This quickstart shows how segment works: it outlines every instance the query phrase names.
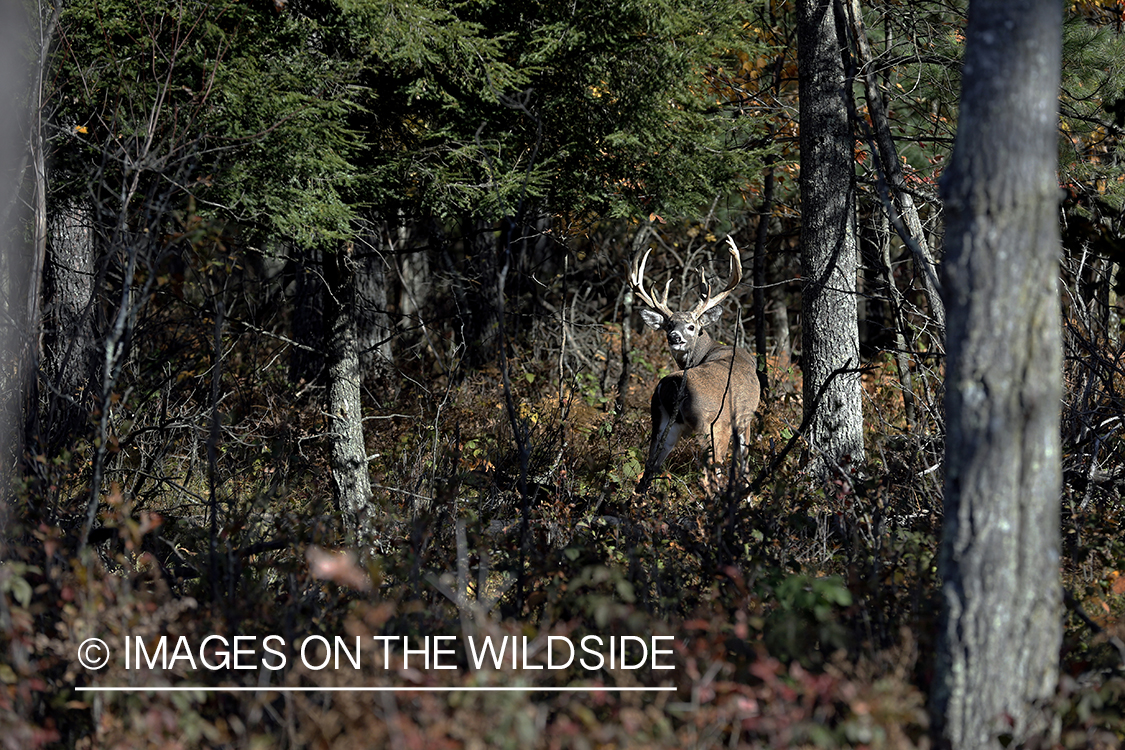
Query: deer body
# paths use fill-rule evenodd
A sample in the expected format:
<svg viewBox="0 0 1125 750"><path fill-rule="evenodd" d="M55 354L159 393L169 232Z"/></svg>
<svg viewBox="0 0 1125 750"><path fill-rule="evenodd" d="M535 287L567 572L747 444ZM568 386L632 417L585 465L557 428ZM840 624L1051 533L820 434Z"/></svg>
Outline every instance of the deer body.
<svg viewBox="0 0 1125 750"><path fill-rule="evenodd" d="M667 304L668 289L666 285L663 300L643 289L643 273L648 254L634 262L630 280L633 289L649 308L641 310L642 318L649 327L664 331L679 370L661 380L654 391L651 404L652 431L644 474L636 490L642 494L679 439L685 435L695 435L702 449L715 463L725 460L732 436L737 437L742 445L748 444L753 415L759 405L760 391L754 360L747 351L715 342L704 328L720 318L720 304L741 280L741 269L737 248L728 236L732 258L731 278L725 290L713 296L708 285L706 297L689 312L672 312Z"/></svg>

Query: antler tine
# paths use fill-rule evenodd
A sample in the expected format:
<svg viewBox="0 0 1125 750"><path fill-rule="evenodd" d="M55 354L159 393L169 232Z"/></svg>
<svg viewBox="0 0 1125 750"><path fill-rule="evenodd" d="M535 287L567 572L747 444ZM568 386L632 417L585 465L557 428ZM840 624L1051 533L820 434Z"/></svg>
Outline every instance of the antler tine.
<svg viewBox="0 0 1125 750"><path fill-rule="evenodd" d="M666 282L660 304L661 311L670 316L672 312L668 304L668 300L671 282L673 281L670 277Z"/></svg>
<svg viewBox="0 0 1125 750"><path fill-rule="evenodd" d="M732 237L728 235L726 239L728 244L731 257L730 266L730 277L725 289L712 297L710 284L708 284L701 269L701 273L707 292L706 297L697 304L690 314L694 318L698 318L711 309L723 302L736 287L740 283L742 271L739 250Z"/></svg>
<svg viewBox="0 0 1125 750"><path fill-rule="evenodd" d="M671 280L666 284L662 300L657 300L655 294L651 293L644 288L644 273L648 258L651 252L651 247L642 254L634 257L629 279L630 285L639 298L647 305L670 318L673 314L667 304Z"/></svg>

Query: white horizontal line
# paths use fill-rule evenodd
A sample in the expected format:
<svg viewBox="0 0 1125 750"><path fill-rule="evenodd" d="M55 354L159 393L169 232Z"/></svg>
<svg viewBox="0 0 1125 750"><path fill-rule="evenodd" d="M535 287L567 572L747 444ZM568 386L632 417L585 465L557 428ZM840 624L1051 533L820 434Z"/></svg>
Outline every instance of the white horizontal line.
<svg viewBox="0 0 1125 750"><path fill-rule="evenodd" d="M533 686L521 687L489 687L485 686L469 687L413 687L409 686L377 687L362 686L352 687L297 687L277 686L255 687L238 686L224 687L210 687L202 686L194 687L172 686L155 687L139 686L75 686L76 692L664 692L677 690L675 686L661 687L537 687Z"/></svg>

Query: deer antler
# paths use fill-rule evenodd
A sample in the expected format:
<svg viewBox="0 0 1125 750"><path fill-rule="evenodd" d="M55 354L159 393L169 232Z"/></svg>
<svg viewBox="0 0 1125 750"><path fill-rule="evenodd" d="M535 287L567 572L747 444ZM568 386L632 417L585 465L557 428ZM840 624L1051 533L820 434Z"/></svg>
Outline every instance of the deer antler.
<svg viewBox="0 0 1125 750"><path fill-rule="evenodd" d="M662 314L667 318L671 318L673 314L667 303L671 279L669 279L664 289L662 300L657 300L654 294L647 291L644 287L644 270L652 248L648 248L643 254L635 257L632 266L629 277L630 286L644 303Z"/></svg>
<svg viewBox="0 0 1125 750"><path fill-rule="evenodd" d="M704 279L704 285L707 289L706 297L697 304L690 314L693 318L697 319L709 310L723 302L741 281L742 270L739 251L733 239L728 235L727 240L731 257L730 268L731 266L730 278L725 289L712 297L710 284Z"/></svg>

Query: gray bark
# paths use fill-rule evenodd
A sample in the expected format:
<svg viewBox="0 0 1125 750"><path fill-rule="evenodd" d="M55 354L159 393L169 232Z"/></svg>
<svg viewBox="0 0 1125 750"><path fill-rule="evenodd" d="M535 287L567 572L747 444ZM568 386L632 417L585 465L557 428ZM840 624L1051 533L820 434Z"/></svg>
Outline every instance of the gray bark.
<svg viewBox="0 0 1125 750"><path fill-rule="evenodd" d="M836 369L860 367L856 296L857 248L856 240L853 141L846 98L849 94L843 67L837 17L832 0L802 0L798 4L798 63L800 110L803 299L802 304L802 360L805 418L815 406L806 436L810 446L810 469L815 476L824 476L845 463L860 464L864 461L861 385L859 371L836 375L828 386L819 404L813 404L815 396Z"/></svg>
<svg viewBox="0 0 1125 750"><path fill-rule="evenodd" d="M902 295L895 282L891 258L889 237L884 232L880 242L879 268L887 293L893 327L893 336L896 365L903 398L904 411L908 432L916 432L917 424L914 393L907 337L909 330L905 314L905 304ZM944 306L942 306L942 326L944 326Z"/></svg>
<svg viewBox="0 0 1125 750"><path fill-rule="evenodd" d="M432 285L429 258L426 253L419 251L403 254L399 268L401 283L398 306L400 315L413 327L424 325L421 313L428 304Z"/></svg>
<svg viewBox="0 0 1125 750"><path fill-rule="evenodd" d="M328 290L325 314L327 333L329 430L330 436L330 466L335 499L350 543L366 554L376 542L374 528L375 516L367 467L365 440L363 434L361 392L362 376L355 319L356 294L354 261L350 247L325 253L325 278Z"/></svg>
<svg viewBox="0 0 1125 750"><path fill-rule="evenodd" d="M94 239L92 206L79 199L67 199L56 205L48 223L48 243L45 273L45 315L43 375L46 380L45 397L47 410L43 425L48 447L53 452L84 432L90 417L92 405L91 379L94 374L98 344L94 294L96 244Z"/></svg>
<svg viewBox="0 0 1125 750"><path fill-rule="evenodd" d="M774 300L772 307L772 313L775 343L774 348L777 358L777 368L780 373L784 373L791 366L792 350L788 313L788 307L783 300Z"/></svg>
<svg viewBox="0 0 1125 750"><path fill-rule="evenodd" d="M1058 279L1057 97L1060 73L1062 6L1054 0L976 2L970 3L959 127L952 160L942 184L947 220L943 280L948 314L946 396L947 427L944 531L940 561L943 600L933 698L934 729L937 745L958 750L1020 745L1027 735L1041 729L1034 703L1052 695L1056 686L1062 621L1059 570L1059 540L1061 351Z"/></svg>
<svg viewBox="0 0 1125 750"><path fill-rule="evenodd" d="M432 335L426 321L426 313L433 305L434 284L431 268L431 251L413 248L414 225L405 223L405 218L400 217L401 223L390 237L394 242L392 249L398 281L397 307L398 345L400 353L412 348L421 341L444 370L448 352L441 348L441 339Z"/></svg>
<svg viewBox="0 0 1125 750"><path fill-rule="evenodd" d="M46 102L44 98L47 81L49 58L62 8L62 3L57 1L41 8L39 33L40 39L34 85L31 98L32 107L30 121L30 164L33 181L33 239L26 287L20 291L26 296L23 326L24 346L18 361L19 370L17 380L23 401L21 405L25 416L24 439L33 439L40 431L38 420L38 385L37 374L41 363L42 299L47 240L47 143L45 131Z"/></svg>

